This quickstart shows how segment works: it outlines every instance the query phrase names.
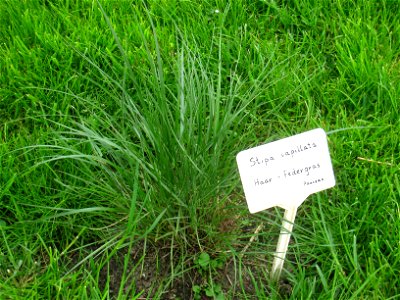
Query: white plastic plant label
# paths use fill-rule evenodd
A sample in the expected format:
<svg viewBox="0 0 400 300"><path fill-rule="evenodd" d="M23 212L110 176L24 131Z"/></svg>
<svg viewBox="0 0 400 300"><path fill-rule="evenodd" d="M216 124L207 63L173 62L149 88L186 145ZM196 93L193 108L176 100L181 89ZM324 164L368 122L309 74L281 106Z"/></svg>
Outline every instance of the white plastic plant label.
<svg viewBox="0 0 400 300"><path fill-rule="evenodd" d="M243 187L248 206L251 213L255 213L272 207L277 206L287 209L300 206L303 201L311 194L333 187L335 184L335 180L328 147L326 134L323 129L319 128L253 148L242 151L238 154L236 158Z"/></svg>

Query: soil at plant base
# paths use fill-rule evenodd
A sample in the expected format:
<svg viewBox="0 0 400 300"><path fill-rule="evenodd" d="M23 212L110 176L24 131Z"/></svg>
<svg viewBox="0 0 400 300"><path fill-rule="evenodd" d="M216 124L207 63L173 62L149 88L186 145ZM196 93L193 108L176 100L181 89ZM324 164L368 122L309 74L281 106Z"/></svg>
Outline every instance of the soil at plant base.
<svg viewBox="0 0 400 300"><path fill-rule="evenodd" d="M203 286L207 283L207 275L200 274L199 270L193 267L193 263L194 259L187 259L185 267L186 271L179 276L175 276L171 282L171 264L170 249L167 247L149 247L147 244L145 256L143 258L143 245L139 244L130 254L131 259L125 274L131 274L125 283L123 289L126 294L133 287L137 293L142 292L140 299L153 298L156 294L158 299L194 299L193 285ZM265 275L260 274L260 265L251 260L247 261L242 260L241 274L238 274L238 269L233 260L228 260L222 268L217 270L213 279L213 282L220 285L227 299L243 299L243 291L248 295L255 295L256 293L252 277L261 278ZM128 253L122 250L112 257L106 266L102 268L99 281L99 287L104 290L108 280L110 297L116 299L120 289L124 274L124 258ZM279 289L282 297L290 295L292 288L290 284L285 280L281 280ZM172 262L174 266L179 266L182 262L179 262L177 258ZM211 299L202 293L201 300ZM159 286L164 289L160 296ZM180 272L176 267L174 272Z"/></svg>
<svg viewBox="0 0 400 300"><path fill-rule="evenodd" d="M124 294L131 294L132 290L137 294L142 291L140 299L155 298L160 299L194 299L193 286L205 286L210 277L195 266L195 259L201 251L197 249L192 249L188 252L181 253L176 249L171 253L171 244L152 242L148 240L146 244L138 242L132 247L129 253L127 247L117 251L109 260L100 271L98 286L103 291L107 286L111 298L116 299L121 289ZM265 257L245 256L239 261L230 255L224 262L223 266L213 273L213 282L220 285L227 299L243 299L244 295L257 295L253 280L257 280L258 288L264 288L268 294L268 286L262 284L267 282L265 271L269 269L271 262L265 260ZM281 280L279 286L280 295L284 298L291 294L292 288L288 281ZM259 224L255 223L240 229L244 233L252 234ZM234 247L242 250L248 244L249 240L244 240ZM70 256L70 266L79 263L79 258ZM259 243L266 244L271 243L260 237ZM124 258L128 258L128 265L124 268ZM200 295L205 299L209 299L203 291ZM88 251L96 251L99 247L93 247ZM223 234L226 230L221 226L220 233ZM221 225L226 225L224 220ZM230 229L232 224L227 224ZM101 258L97 259L101 264Z"/></svg>

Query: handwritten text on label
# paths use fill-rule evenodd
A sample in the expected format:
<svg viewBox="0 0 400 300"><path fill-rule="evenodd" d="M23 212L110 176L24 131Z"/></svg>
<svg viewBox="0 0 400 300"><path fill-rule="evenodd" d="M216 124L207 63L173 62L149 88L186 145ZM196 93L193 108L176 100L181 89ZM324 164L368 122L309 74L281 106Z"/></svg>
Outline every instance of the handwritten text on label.
<svg viewBox="0 0 400 300"><path fill-rule="evenodd" d="M300 134L240 152L237 156L237 161L242 182L246 198L251 212L257 212L275 206L280 206L284 208L295 206L299 206L310 194L335 186L335 181L328 149L327 141L325 132L321 129L315 129Z"/></svg>

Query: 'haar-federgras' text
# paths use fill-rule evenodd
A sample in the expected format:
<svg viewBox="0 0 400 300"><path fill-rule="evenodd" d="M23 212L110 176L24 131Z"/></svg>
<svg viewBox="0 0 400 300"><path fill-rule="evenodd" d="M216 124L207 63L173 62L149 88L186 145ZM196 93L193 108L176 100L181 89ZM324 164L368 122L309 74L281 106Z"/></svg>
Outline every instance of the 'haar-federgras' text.
<svg viewBox="0 0 400 300"><path fill-rule="evenodd" d="M309 176L312 171L320 168L320 164L318 163L314 164L311 164L302 168L294 168L290 170L283 170L283 174L285 178L293 177L299 175L304 175Z"/></svg>

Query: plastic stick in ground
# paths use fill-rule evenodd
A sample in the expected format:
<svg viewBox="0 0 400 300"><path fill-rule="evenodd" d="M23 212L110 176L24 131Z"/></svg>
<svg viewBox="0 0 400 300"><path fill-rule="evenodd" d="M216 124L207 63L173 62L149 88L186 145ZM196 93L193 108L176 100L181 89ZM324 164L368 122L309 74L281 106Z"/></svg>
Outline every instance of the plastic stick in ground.
<svg viewBox="0 0 400 300"><path fill-rule="evenodd" d="M292 208L285 210L284 217L280 234L278 241L277 248L275 254L272 268L271 273L271 278L274 280L279 280L283 266L288 247L293 226L297 211L297 207L292 207Z"/></svg>

